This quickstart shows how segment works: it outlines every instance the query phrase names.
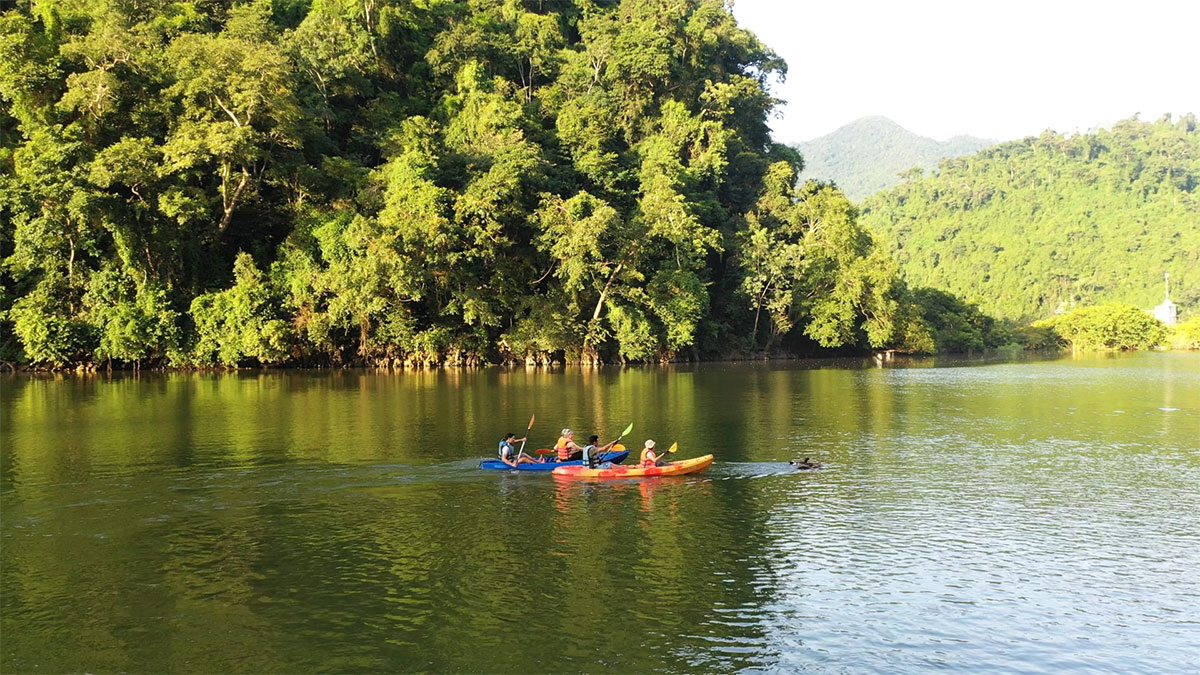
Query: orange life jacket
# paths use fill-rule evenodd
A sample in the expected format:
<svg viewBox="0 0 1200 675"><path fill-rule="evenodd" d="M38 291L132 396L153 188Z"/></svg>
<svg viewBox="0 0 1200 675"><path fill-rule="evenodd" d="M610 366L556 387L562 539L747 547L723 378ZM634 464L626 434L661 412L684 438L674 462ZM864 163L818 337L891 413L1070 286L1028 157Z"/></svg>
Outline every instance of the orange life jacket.
<svg viewBox="0 0 1200 675"><path fill-rule="evenodd" d="M657 461L657 455L655 455L655 459L649 459L647 454L653 453L654 449L644 448L641 453L640 458L640 465L642 468L655 466Z"/></svg>
<svg viewBox="0 0 1200 675"><path fill-rule="evenodd" d="M564 436L560 436L556 443L555 448L557 452L557 457L559 461L568 461L571 453L569 445L571 441Z"/></svg>

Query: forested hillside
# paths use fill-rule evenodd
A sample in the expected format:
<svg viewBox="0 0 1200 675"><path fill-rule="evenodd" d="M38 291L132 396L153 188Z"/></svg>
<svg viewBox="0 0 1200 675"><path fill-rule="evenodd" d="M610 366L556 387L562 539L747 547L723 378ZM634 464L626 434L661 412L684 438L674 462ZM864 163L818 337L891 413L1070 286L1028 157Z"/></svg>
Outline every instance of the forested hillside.
<svg viewBox="0 0 1200 675"><path fill-rule="evenodd" d="M855 120L830 134L795 145L805 159L801 178L832 181L853 200L857 201L903 182L898 174L915 166L933 170L942 159L971 154L994 142L969 136L958 136L945 141L924 137L909 131L886 117L874 116Z"/></svg>
<svg viewBox="0 0 1200 675"><path fill-rule="evenodd" d="M1047 317L1060 308L1120 301L1148 309L1163 300L1163 272L1171 273L1172 297L1184 316L1200 307L1200 134L1194 114L1175 121L1167 116L1152 123L1129 119L1097 133L1068 136L1049 133L991 147L970 157L947 160L932 175L910 174L903 185L864 201L862 222L884 238L910 284L946 289L978 302L983 311L1020 321Z"/></svg>
<svg viewBox="0 0 1200 675"><path fill-rule="evenodd" d="M798 154L771 141L765 119L775 104L766 86L786 65L736 22L720 0L598 2L343 0L170 1L38 0L0 14L0 255L0 338L6 360L35 364L451 364L530 360L646 360L707 356L786 345L884 345L919 328L892 262L874 246L842 192L815 184L794 188Z"/></svg>

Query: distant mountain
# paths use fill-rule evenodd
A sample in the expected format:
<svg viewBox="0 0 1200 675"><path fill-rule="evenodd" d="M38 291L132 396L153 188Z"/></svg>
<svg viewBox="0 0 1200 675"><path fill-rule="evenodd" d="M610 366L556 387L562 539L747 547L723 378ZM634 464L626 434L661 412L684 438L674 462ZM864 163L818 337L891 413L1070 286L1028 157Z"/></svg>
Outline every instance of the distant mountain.
<svg viewBox="0 0 1200 675"><path fill-rule="evenodd" d="M943 142L910 132L886 117L872 116L856 120L827 135L795 145L803 155L806 164L800 179L832 180L855 202L900 183L899 173L915 166L930 169L936 168L941 159L973 153L991 145L994 141L967 136L957 136Z"/></svg>

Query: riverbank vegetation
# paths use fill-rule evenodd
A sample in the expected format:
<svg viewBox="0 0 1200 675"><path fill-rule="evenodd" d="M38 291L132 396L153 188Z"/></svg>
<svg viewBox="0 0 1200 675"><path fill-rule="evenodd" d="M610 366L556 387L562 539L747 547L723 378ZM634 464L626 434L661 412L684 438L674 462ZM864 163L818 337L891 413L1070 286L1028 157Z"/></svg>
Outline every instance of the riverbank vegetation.
<svg viewBox="0 0 1200 675"><path fill-rule="evenodd" d="M1196 315L1177 325L1173 333L1169 338L1168 344L1174 349L1185 350L1200 350L1200 315Z"/></svg>
<svg viewBox="0 0 1200 675"><path fill-rule="evenodd" d="M1027 348L1034 349L1070 348L1075 351L1096 351L1101 350L1124 351L1150 349L1167 343L1172 331L1160 321L1143 310L1128 304L1114 303L1076 309L1049 319L1035 322L1022 332Z"/></svg>
<svg viewBox="0 0 1200 675"><path fill-rule="evenodd" d="M787 66L716 1L603 3L254 1L237 3L88 0L23 2L0 15L0 214L3 220L0 314L5 360L44 365L473 364L488 362L647 361L801 350L944 344L898 276L896 267L859 224L855 207L835 187L813 183L795 187L800 155L771 141L766 118L776 103L767 87Z"/></svg>

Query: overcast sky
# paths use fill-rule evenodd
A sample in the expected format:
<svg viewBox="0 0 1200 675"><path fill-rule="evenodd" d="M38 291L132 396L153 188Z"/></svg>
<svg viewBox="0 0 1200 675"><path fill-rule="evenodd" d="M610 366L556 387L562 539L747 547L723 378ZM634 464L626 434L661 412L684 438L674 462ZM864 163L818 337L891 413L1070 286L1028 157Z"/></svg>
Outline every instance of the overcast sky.
<svg viewBox="0 0 1200 675"><path fill-rule="evenodd" d="M883 115L919 134L941 139L962 133L1004 141L1053 129L1060 132L1084 131L1141 113L1141 120L1155 120L1164 113L1200 112L1200 0L1148 0L1144 2L1079 2L1072 0L869 0L734 0L734 12L741 23L789 62L787 83L775 86L775 95L788 101L772 124L778 142L814 139L864 115Z"/></svg>

